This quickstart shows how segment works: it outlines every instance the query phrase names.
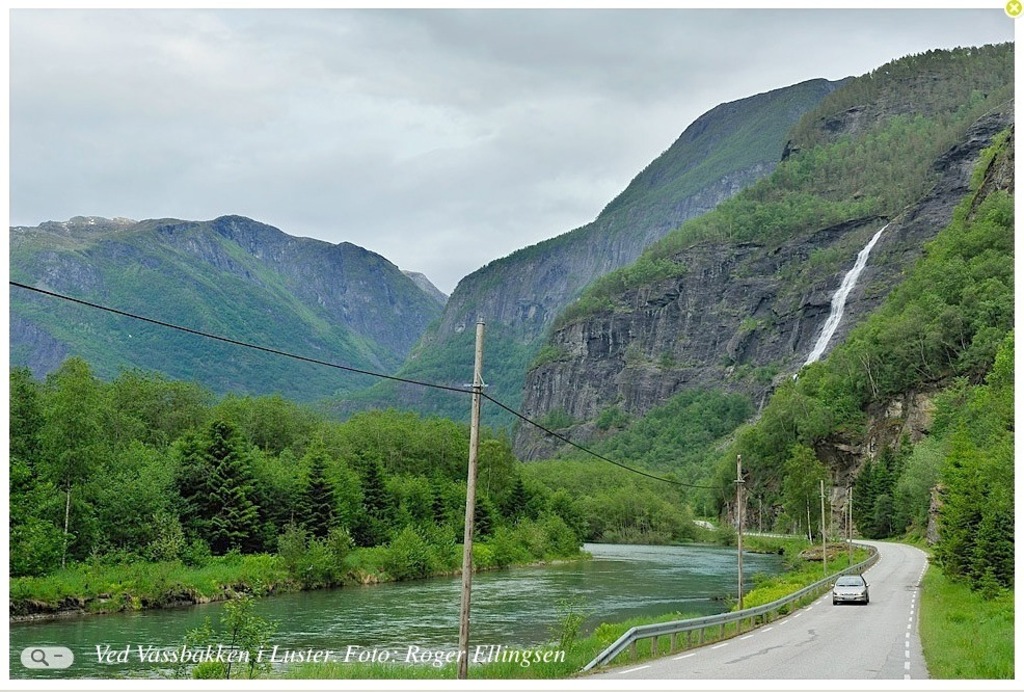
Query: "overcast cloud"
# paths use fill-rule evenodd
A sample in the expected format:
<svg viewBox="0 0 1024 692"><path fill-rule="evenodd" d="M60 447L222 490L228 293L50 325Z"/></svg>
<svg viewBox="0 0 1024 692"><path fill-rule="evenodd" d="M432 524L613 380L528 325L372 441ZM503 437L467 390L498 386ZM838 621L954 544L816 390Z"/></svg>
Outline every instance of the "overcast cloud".
<svg viewBox="0 0 1024 692"><path fill-rule="evenodd" d="M698 116L719 104L817 77L833 80L863 74L894 58L926 50L1013 41L1014 22L995 1L988 10L435 10L12 10L10 21L10 223L23 226L80 216L206 219L237 213L274 225L289 234L355 243L385 256L403 269L422 271L447 294L463 276L498 257L587 223Z"/></svg>

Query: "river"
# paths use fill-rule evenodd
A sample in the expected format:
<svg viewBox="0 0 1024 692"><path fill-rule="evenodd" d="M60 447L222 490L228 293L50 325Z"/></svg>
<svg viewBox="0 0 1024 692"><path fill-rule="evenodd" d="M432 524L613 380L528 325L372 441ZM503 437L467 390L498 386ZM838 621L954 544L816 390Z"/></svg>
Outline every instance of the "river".
<svg viewBox="0 0 1024 692"><path fill-rule="evenodd" d="M638 616L654 616L675 612L697 616L725 611L723 597L736 596L736 549L701 546L652 546L587 544L592 560L479 573L473 578L471 645L537 646L556 640L567 600L577 603L587 615L582 632L588 633L601 622L615 622ZM458 649L460 578L435 578L424 580L279 595L257 601L255 612L277 624L270 644L282 651L312 650L341 652L408 651L411 645L434 651ZM187 631L200 626L207 617L216 629L223 602L195 607L80 617L40 622L12 623L10 627L10 673L12 678L92 678L158 677L170 674L168 664L140 662L136 646L180 647ZM21 664L21 652L28 647L63 646L74 652L74 664L66 670L29 670ZM782 570L781 556L744 554L744 575L750 580L756 572L775 574ZM109 652L131 651L127 661L101 662L96 650L109 645Z"/></svg>

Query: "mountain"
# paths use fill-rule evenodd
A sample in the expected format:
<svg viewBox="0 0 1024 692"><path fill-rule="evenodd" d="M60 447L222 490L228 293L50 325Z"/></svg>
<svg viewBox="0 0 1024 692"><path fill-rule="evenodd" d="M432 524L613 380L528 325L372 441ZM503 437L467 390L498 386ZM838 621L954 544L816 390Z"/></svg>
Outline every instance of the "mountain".
<svg viewBox="0 0 1024 692"><path fill-rule="evenodd" d="M598 418L637 418L680 392L695 389L743 393L759 409L773 388L800 369L830 312L831 298L856 256L878 230L886 227L849 299L834 344L883 301L921 255L924 246L952 217L953 209L967 191L974 165L995 136L1013 122L1013 45L1004 45L911 55L844 84L803 117L788 135L783 161L772 174L651 246L635 263L597 280L560 315L527 375L522 411L527 417L557 422L561 432L580 442L599 436ZM529 459L552 455L558 447L535 429L522 426L516 437L516 453Z"/></svg>
<svg viewBox="0 0 1024 692"><path fill-rule="evenodd" d="M478 318L486 321L485 374L491 393L512 407L519 405L525 372L548 328L563 308L591 281L635 260L646 247L689 219L703 214L773 170L781 158L789 129L807 112L842 83L818 79L717 106L694 121L668 149L641 171L593 222L490 263L461 280L447 303L439 322L427 331L399 373L406 378L450 384L463 383L472 374L473 326ZM336 404L343 411L369 406L412 406L464 419L468 410L462 397L386 382L357 397ZM485 420L506 425L512 421L492 407L485 408Z"/></svg>
<svg viewBox="0 0 1024 692"><path fill-rule="evenodd" d="M440 315L442 302L385 258L349 243L336 244L290 236L278 229L240 216L225 216L209 221L103 219L92 216L11 229L10 257L11 279L28 285L205 332L363 370L392 371L401 364L428 324ZM50 371L72 353L86 358L101 376L112 377L125 368L156 370L174 379L196 380L217 392L279 393L304 402L368 386L368 378L253 351L80 306L11 287L11 364L29 366L38 376Z"/></svg>
<svg viewBox="0 0 1024 692"><path fill-rule="evenodd" d="M435 300L442 306L447 302L448 296L438 289L423 273L403 270L403 273L413 281L418 287Z"/></svg>

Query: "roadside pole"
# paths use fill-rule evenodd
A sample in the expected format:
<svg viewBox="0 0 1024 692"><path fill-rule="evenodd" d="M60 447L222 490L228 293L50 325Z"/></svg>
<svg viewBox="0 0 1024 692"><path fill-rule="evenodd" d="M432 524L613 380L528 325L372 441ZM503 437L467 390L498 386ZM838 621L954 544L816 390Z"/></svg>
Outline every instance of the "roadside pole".
<svg viewBox="0 0 1024 692"><path fill-rule="evenodd" d="M475 361L472 391L470 444L467 480L465 522L463 549L462 581L459 642L458 679L466 679L468 674L470 609L472 573L472 555L477 467L477 461L479 446L479 435L481 396L483 386L482 373L484 322L479 319L476 326Z"/></svg>
<svg viewBox="0 0 1024 692"><path fill-rule="evenodd" d="M825 504L824 481L823 478L820 482L821 514L822 549L823 548L822 557L824 577L828 575L827 566L826 539L825 516Z"/></svg>
<svg viewBox="0 0 1024 692"><path fill-rule="evenodd" d="M848 562L851 567L853 563L853 546L852 542L853 532L853 488L851 485L848 489L848 497L847 510L848 518L847 523L848 545Z"/></svg>
<svg viewBox="0 0 1024 692"><path fill-rule="evenodd" d="M743 610L743 539L743 520L744 508L742 494L743 487L741 455L737 455L736 466L737 464L737 473L736 486L737 490L736 501L737 529L737 554L738 576L738 609Z"/></svg>

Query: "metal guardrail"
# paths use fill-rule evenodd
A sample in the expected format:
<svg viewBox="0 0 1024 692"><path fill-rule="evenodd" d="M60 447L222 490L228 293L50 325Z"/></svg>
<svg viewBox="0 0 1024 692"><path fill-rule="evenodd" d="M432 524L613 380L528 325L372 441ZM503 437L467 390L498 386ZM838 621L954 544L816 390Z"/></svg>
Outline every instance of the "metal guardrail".
<svg viewBox="0 0 1024 692"><path fill-rule="evenodd" d="M652 650L657 646L657 637L671 636L670 649L675 652L678 634L686 633L687 646L691 645L691 634L698 631L698 646L704 643L706 629L718 626L724 639L726 624L738 623L736 634L743 632L743 622L750 619L750 630L769 622L771 614L796 601L831 585L838 576L854 573L861 573L876 563L879 559L878 550L871 546L866 546L871 553L868 559L819 580L789 595L767 604L734 612L696 618L633 627L584 667L580 672L586 672L598 666L606 665L629 647L635 653L636 642L645 639L653 639ZM761 618L760 625L756 624L757 618Z"/></svg>

